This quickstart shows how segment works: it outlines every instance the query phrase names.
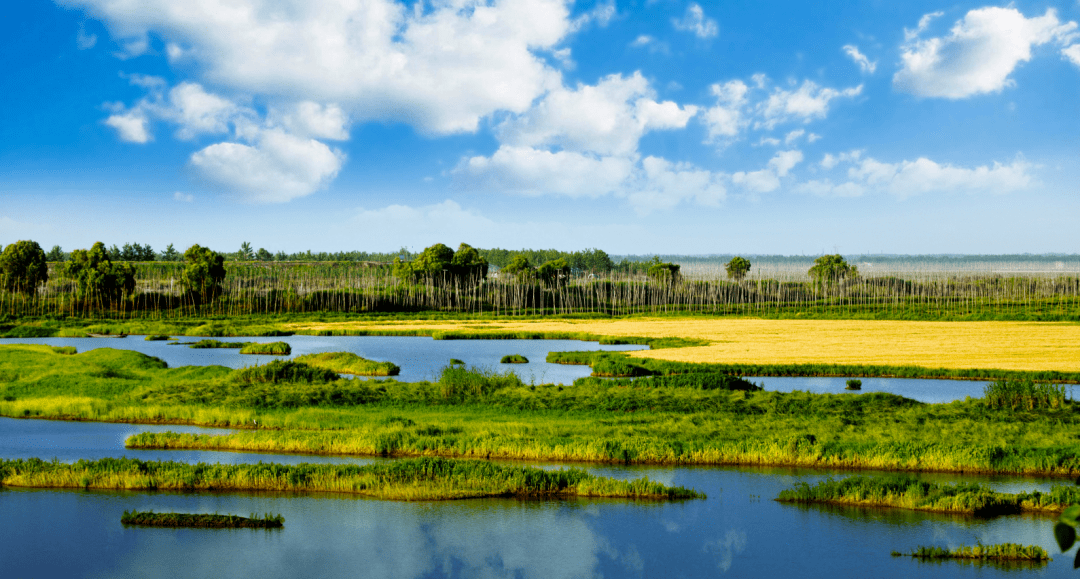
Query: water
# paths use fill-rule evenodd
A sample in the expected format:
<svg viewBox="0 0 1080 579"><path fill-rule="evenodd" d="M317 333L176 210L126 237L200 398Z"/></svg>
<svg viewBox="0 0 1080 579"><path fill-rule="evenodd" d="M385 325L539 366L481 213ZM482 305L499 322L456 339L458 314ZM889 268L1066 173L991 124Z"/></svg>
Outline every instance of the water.
<svg viewBox="0 0 1080 579"><path fill-rule="evenodd" d="M625 479L645 476L663 483L693 487L708 494L708 499L672 503L617 500L535 500L497 499L405 503L371 500L348 495L287 493L192 493L0 489L0 555L5 577L402 577L714 577L720 575L760 577L994 577L1019 573L1044 577L1072 577L1071 556L1059 556L1046 567L1019 569L951 562L931 563L889 556L892 550L904 551L920 545L956 546L962 544L1014 542L1039 545L1055 554L1051 518L1018 516L983 519L895 510L782 505L771 498L800 479L812 482L831 473L796 469L640 467L585 465L593 473ZM61 460L110 456L219 462L304 461L363 462L381 460L238 453L127 450L121 444L131 432L167 428L158 426L0 419L0 456L58 456ZM119 521L124 509L202 513L281 513L287 522L280 531L126 528ZM954 475L921 475L929 478L986 482L1001 490L1047 488L1048 482L1014 477L961 477ZM211 429L166 427L186 431Z"/></svg>
<svg viewBox="0 0 1080 579"><path fill-rule="evenodd" d="M331 337L309 336L215 338L227 342L267 342L282 341L290 344L293 352L288 356L239 355L238 349L194 349L164 341L145 341L140 335L124 338L48 338L4 339L0 343L34 343L55 346L74 346L80 353L102 347L132 350L162 359L172 367L191 365L219 365L235 368L267 363L275 359L286 359L311 353L347 351L372 360L393 362L402 368L397 380L409 382L437 379L441 370L452 359L462 360L466 365L501 370L511 369L527 382L567 384L590 373L589 367L552 364L545 362L547 354L553 351L623 351L648 349L640 345L602 345L598 343L573 340L435 340L429 337L373 336L341 336ZM521 354L529 360L528 364L499 364L500 358L510 354ZM202 338L179 337L179 342L195 342Z"/></svg>
<svg viewBox="0 0 1080 579"><path fill-rule="evenodd" d="M875 392L884 392L891 393L927 403L944 403L965 399L966 397L979 398L983 397L983 389L989 383L984 381L960 380L887 378L859 378L862 383L861 390L857 391L846 390L846 381L850 378L840 377L745 377L752 383L763 385L766 390L784 392L790 392L798 390L816 393L844 393L853 394Z"/></svg>

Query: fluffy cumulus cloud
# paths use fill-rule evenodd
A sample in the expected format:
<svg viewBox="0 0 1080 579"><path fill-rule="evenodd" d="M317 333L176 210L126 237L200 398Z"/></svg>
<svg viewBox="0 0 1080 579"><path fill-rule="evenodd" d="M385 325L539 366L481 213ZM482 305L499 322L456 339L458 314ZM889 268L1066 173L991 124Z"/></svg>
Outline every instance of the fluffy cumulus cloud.
<svg viewBox="0 0 1080 579"><path fill-rule="evenodd" d="M987 7L970 11L953 25L947 36L922 38L933 19L942 14L935 13L924 16L915 30L905 30L906 41L902 48L902 68L894 75L893 82L898 89L923 97L958 99L980 94L996 92L1012 85L1011 74L1018 65L1031 59L1033 47L1050 43L1067 44L1076 37L1077 22L1060 22L1054 9L1049 9L1041 16L1027 18L1014 7Z"/></svg>
<svg viewBox="0 0 1080 579"><path fill-rule="evenodd" d="M704 11L701 6L695 3L690 3L684 16L680 19L673 19L672 23L676 30L691 32L698 38L705 39L716 37L719 31L716 21L705 16Z"/></svg>
<svg viewBox="0 0 1080 579"><path fill-rule="evenodd" d="M524 112L539 95L560 83L558 74L538 52L555 48L577 25L569 17L568 0L520 0L488 3L469 1L406 4L387 0L343 0L334 2L243 0L197 0L186 2L165 0L68 0L66 4L84 8L99 18L122 43L135 43L153 33L166 41L170 57L190 60L211 84L233 90L281 99L336 103L355 120L379 119L408 122L424 133L441 134L476 130L480 119L496 111ZM604 9L588 18L603 23L613 11Z"/></svg>
<svg viewBox="0 0 1080 579"><path fill-rule="evenodd" d="M1080 44L1074 44L1065 48L1061 52L1064 57L1075 65L1080 67Z"/></svg>
<svg viewBox="0 0 1080 579"><path fill-rule="evenodd" d="M751 172L736 172L730 177L733 183L740 186L752 194L771 192L781 187L781 178L787 176L794 167L802 161L804 157L802 152L797 150L779 151L767 164L763 169Z"/></svg>
<svg viewBox="0 0 1080 579"><path fill-rule="evenodd" d="M1032 165L1020 158L1008 164L996 163L973 167L966 167L939 163L924 157L893 163L884 162L863 155L859 150L836 155L826 155L819 166L827 171L846 166L845 178L839 180L821 179L808 181L795 187L801 192L824 196L855 197L878 192L887 193L902 198L931 193L942 194L958 193L999 195L1028 189L1035 184Z"/></svg>
<svg viewBox="0 0 1080 579"><path fill-rule="evenodd" d="M297 136L275 129L259 130L250 144L241 142L224 142L211 145L193 154L190 160L191 165L214 184L222 186L240 195L242 199L253 202L283 202L312 193L324 186L337 175L344 159L343 154L316 140Z"/></svg>
<svg viewBox="0 0 1080 579"><path fill-rule="evenodd" d="M841 89L820 86L815 82L807 80L792 88L770 87L769 79L762 75L754 75L751 85L739 79L711 85L710 89L716 100L715 105L702 111L702 120L706 126L710 140L714 142L728 142L740 137L747 129L771 130L782 124L805 123L824 118L828 115L831 102L839 98L850 99L862 93L862 85ZM780 144L779 139L769 138L766 142Z"/></svg>
<svg viewBox="0 0 1080 579"><path fill-rule="evenodd" d="M630 175L634 166L634 159L611 156L606 157L570 151L553 151L503 145L490 157L476 156L463 161L456 170L457 176L467 187L529 196L554 195L573 197L595 197L617 192Z"/></svg>

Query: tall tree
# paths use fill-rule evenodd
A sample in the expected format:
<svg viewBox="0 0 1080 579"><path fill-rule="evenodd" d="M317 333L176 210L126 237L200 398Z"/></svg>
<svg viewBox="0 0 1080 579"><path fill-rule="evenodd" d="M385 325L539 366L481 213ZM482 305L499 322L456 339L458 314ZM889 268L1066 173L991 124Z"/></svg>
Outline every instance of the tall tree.
<svg viewBox="0 0 1080 579"><path fill-rule="evenodd" d="M743 280L751 268L751 263L746 259L737 255L729 261L725 266L728 278L737 281Z"/></svg>
<svg viewBox="0 0 1080 579"><path fill-rule="evenodd" d="M0 275L4 289L29 295L35 293L38 286L48 281L48 270L46 254L37 242L26 240L21 240L6 247L0 257Z"/></svg>
<svg viewBox="0 0 1080 579"><path fill-rule="evenodd" d="M78 249L71 252L69 259L65 265L66 273L76 280L79 295L85 299L106 299L111 301L133 293L135 288L134 266L127 263L113 263L103 243L99 241L94 243L89 250Z"/></svg>
<svg viewBox="0 0 1080 579"><path fill-rule="evenodd" d="M221 284L225 277L224 256L207 248L195 244L186 250L184 254L186 265L181 276L181 282L185 289L202 303L208 303L218 296L222 290Z"/></svg>

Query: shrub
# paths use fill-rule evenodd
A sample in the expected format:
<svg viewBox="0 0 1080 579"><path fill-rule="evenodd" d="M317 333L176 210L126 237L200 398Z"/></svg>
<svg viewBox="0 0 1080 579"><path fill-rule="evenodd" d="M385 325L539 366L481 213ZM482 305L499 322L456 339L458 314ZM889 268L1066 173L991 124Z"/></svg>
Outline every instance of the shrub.
<svg viewBox="0 0 1080 579"><path fill-rule="evenodd" d="M231 376L233 381L247 384L264 383L293 383L297 382L314 383L332 382L340 379L337 373L332 371L289 360L276 360L265 365L248 367L234 371Z"/></svg>
<svg viewBox="0 0 1080 579"><path fill-rule="evenodd" d="M862 382L858 379L850 379L846 381L846 385L845 389L850 390L861 390Z"/></svg>
<svg viewBox="0 0 1080 579"><path fill-rule="evenodd" d="M518 354L512 355L506 355L501 358L500 363L509 364L524 364L529 362L527 358L523 356Z"/></svg>

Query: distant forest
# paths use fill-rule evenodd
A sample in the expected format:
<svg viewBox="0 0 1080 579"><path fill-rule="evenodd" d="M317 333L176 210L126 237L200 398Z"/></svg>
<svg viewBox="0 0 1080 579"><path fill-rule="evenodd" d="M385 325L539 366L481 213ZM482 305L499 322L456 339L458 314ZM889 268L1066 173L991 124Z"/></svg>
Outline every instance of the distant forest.
<svg viewBox="0 0 1080 579"><path fill-rule="evenodd" d="M496 268L502 269L517 255L525 256L532 265L564 258L575 273L618 273L635 274L644 273L652 263L669 262L693 269L721 267L738 254L682 255L678 254L616 255L594 248L568 252L555 249L527 249L477 248L480 255ZM899 254L853 254L844 256L851 264L870 263L889 268L903 268L907 266L922 268L929 266L945 269L960 269L985 263L1024 263L1052 268L1066 262L1073 268L1080 260L1080 254L1051 253L1047 254L1026 254L958 254L907 255ZM256 249L245 241L237 251L221 252L229 261L300 262L392 262L396 257L406 262L414 259L420 254L404 247L392 252L343 251L339 252L271 252L263 248ZM134 262L157 261L182 261L183 253L171 244L161 251L156 251L148 244L126 243L122 246L112 245L108 251L110 260ZM817 255L739 254L759 266L800 267L813 262ZM58 246L54 246L47 254L47 260L55 262L66 261L70 254Z"/></svg>

